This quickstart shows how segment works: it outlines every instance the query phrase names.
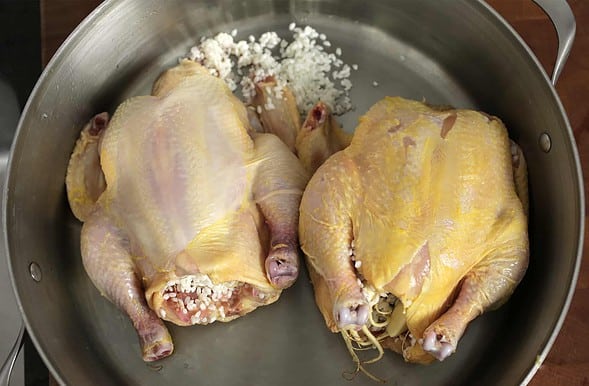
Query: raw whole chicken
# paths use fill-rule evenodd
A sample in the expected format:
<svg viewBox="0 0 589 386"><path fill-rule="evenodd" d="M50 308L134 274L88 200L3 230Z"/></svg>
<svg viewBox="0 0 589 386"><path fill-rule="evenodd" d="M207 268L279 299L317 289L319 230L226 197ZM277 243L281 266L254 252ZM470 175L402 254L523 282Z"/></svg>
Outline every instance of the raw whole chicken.
<svg viewBox="0 0 589 386"><path fill-rule="evenodd" d="M282 290L294 282L298 273L298 208L309 175L297 158L279 138L272 134L257 133L251 128L245 106L234 96L221 79L212 76L198 64L185 59L177 66L163 73L155 83L151 95L131 98L120 105L109 122L107 113L96 115L82 132L71 157L66 179L68 198L73 212L82 222L81 249L84 266L95 286L130 317L139 336L144 361L153 361L170 355L173 349L172 340L162 319L180 325L208 324L216 320L229 321L277 300Z"/></svg>
<svg viewBox="0 0 589 386"><path fill-rule="evenodd" d="M435 359L442 360L454 352L469 322L486 311L502 304L511 294L524 275L528 262L527 208L528 204L526 166L521 150L508 137L507 131L499 119L475 111L435 108L420 102L388 97L375 104L360 120L350 146L330 157L311 178L302 198L300 213L299 236L314 286L316 301L328 327L334 332L341 332L357 365L357 370L364 370L353 348L376 347L382 357L382 346L400 352L408 362L429 363Z"/></svg>

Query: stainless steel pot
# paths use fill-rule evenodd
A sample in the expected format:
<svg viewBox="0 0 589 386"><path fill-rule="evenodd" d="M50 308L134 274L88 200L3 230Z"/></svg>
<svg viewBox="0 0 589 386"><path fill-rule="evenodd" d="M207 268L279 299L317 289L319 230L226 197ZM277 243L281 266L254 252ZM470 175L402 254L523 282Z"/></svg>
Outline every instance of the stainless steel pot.
<svg viewBox="0 0 589 386"><path fill-rule="evenodd" d="M342 48L344 61L358 64L351 97L357 108L342 119L346 128L354 128L358 116L384 95L398 95L443 104L480 109L502 118L528 159L531 202L531 263L525 278L507 305L472 322L454 357L427 367L407 364L391 352L371 370L400 384L487 384L491 385L527 383L547 353L567 311L580 263L584 208L581 171L573 136L559 99L537 60L514 31L485 2L474 0L376 0L372 1L250 0L130 0L105 2L80 25L56 54L39 81L22 116L10 159L4 202L6 242L12 278L27 330L51 371L60 382L74 385L141 384L263 385L344 384L341 373L353 365L339 336L328 332L314 303L310 283L304 275L278 302L228 324L171 329L177 348L173 356L154 365L142 363L134 330L125 316L99 294L85 275L79 254L79 224L70 213L64 193L64 178L68 159L81 127L95 113L113 108L128 96L146 92L157 74L184 54L201 36L238 28L238 38L274 29L286 37L288 23L309 24L327 34L333 45ZM373 384L360 375L353 384Z"/></svg>

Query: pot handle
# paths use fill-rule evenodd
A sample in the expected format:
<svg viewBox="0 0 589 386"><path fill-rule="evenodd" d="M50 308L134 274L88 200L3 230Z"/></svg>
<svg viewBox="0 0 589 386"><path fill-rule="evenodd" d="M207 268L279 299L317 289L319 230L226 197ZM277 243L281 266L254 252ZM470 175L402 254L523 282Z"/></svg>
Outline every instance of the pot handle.
<svg viewBox="0 0 589 386"><path fill-rule="evenodd" d="M25 328L24 323L22 323L17 337L9 354L6 360L3 364L0 370L0 386L9 386L11 374L12 374L13 368L19 353L23 347Z"/></svg>
<svg viewBox="0 0 589 386"><path fill-rule="evenodd" d="M551 0L533 0L548 16L555 27L558 37L558 50L554 69L551 80L553 85L555 85L571 50L576 32L576 24L574 16L570 7L566 0L559 1Z"/></svg>

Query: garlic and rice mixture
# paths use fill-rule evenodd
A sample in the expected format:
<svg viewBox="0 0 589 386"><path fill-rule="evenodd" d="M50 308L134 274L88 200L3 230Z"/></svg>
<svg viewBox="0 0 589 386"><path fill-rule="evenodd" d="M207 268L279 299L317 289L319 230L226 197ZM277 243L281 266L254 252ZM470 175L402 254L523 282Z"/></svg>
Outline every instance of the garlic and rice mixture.
<svg viewBox="0 0 589 386"><path fill-rule="evenodd" d="M191 275L169 282L164 290L163 299L178 303L184 313L196 311L191 317L192 324L203 324L215 321L219 316L225 318L225 311L223 306L215 306L220 300L227 301L231 296L238 282L223 283L221 284L213 284L208 276L200 274L198 275ZM202 311L208 310L211 316L207 318ZM161 317L166 316L163 308Z"/></svg>
<svg viewBox="0 0 589 386"><path fill-rule="evenodd" d="M342 115L352 109L349 92L352 87L350 77L351 71L359 69L357 64L348 65L341 60L342 51L339 47L331 52L331 44L326 35L318 32L310 26L299 27L294 23L290 23L289 30L292 34L291 42L282 38L275 32L265 32L257 39L251 34L247 40L235 41L237 30L227 33L220 33L211 38L202 38L199 45L191 48L187 57L202 64L214 75L223 79L232 91L240 90L247 104L255 95L255 84L271 76L277 80L273 92L276 98L281 98L283 88L287 85L295 97L300 112L304 117L318 101L324 102L335 115Z"/></svg>
<svg viewBox="0 0 589 386"><path fill-rule="evenodd" d="M262 304L274 296L272 293L266 293L249 284L237 281L231 281L218 284L212 282L209 275L198 273L171 280L167 283L162 292L162 297L165 302L180 315L190 319L190 324L208 324L217 320L228 321L239 316L240 298L247 297ZM164 307L159 310L161 318L166 318L167 313Z"/></svg>

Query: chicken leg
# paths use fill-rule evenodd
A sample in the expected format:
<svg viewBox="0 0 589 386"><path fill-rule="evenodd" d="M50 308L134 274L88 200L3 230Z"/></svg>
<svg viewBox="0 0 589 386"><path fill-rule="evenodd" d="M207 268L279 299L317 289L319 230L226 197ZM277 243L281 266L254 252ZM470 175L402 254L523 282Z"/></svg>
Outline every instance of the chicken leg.
<svg viewBox="0 0 589 386"><path fill-rule="evenodd" d="M294 154L287 151L276 152L276 148L287 148L278 137L268 134L255 134L254 139L256 151L255 162L259 162L257 178L254 184L254 199L260 208L270 229L270 244L269 253L265 262L266 274L271 284L276 288L286 288L292 285L298 276L299 267L297 230L299 217L298 204L308 179L308 175Z"/></svg>
<svg viewBox="0 0 589 386"><path fill-rule="evenodd" d="M120 309L124 311L132 321L139 338L143 359L148 362L157 360L170 355L174 349L171 337L165 325L155 313L147 304L141 282L137 276L134 264L129 253L129 242L121 231L115 227L99 208L83 225L81 236L81 248L83 263L86 271L97 289Z"/></svg>

